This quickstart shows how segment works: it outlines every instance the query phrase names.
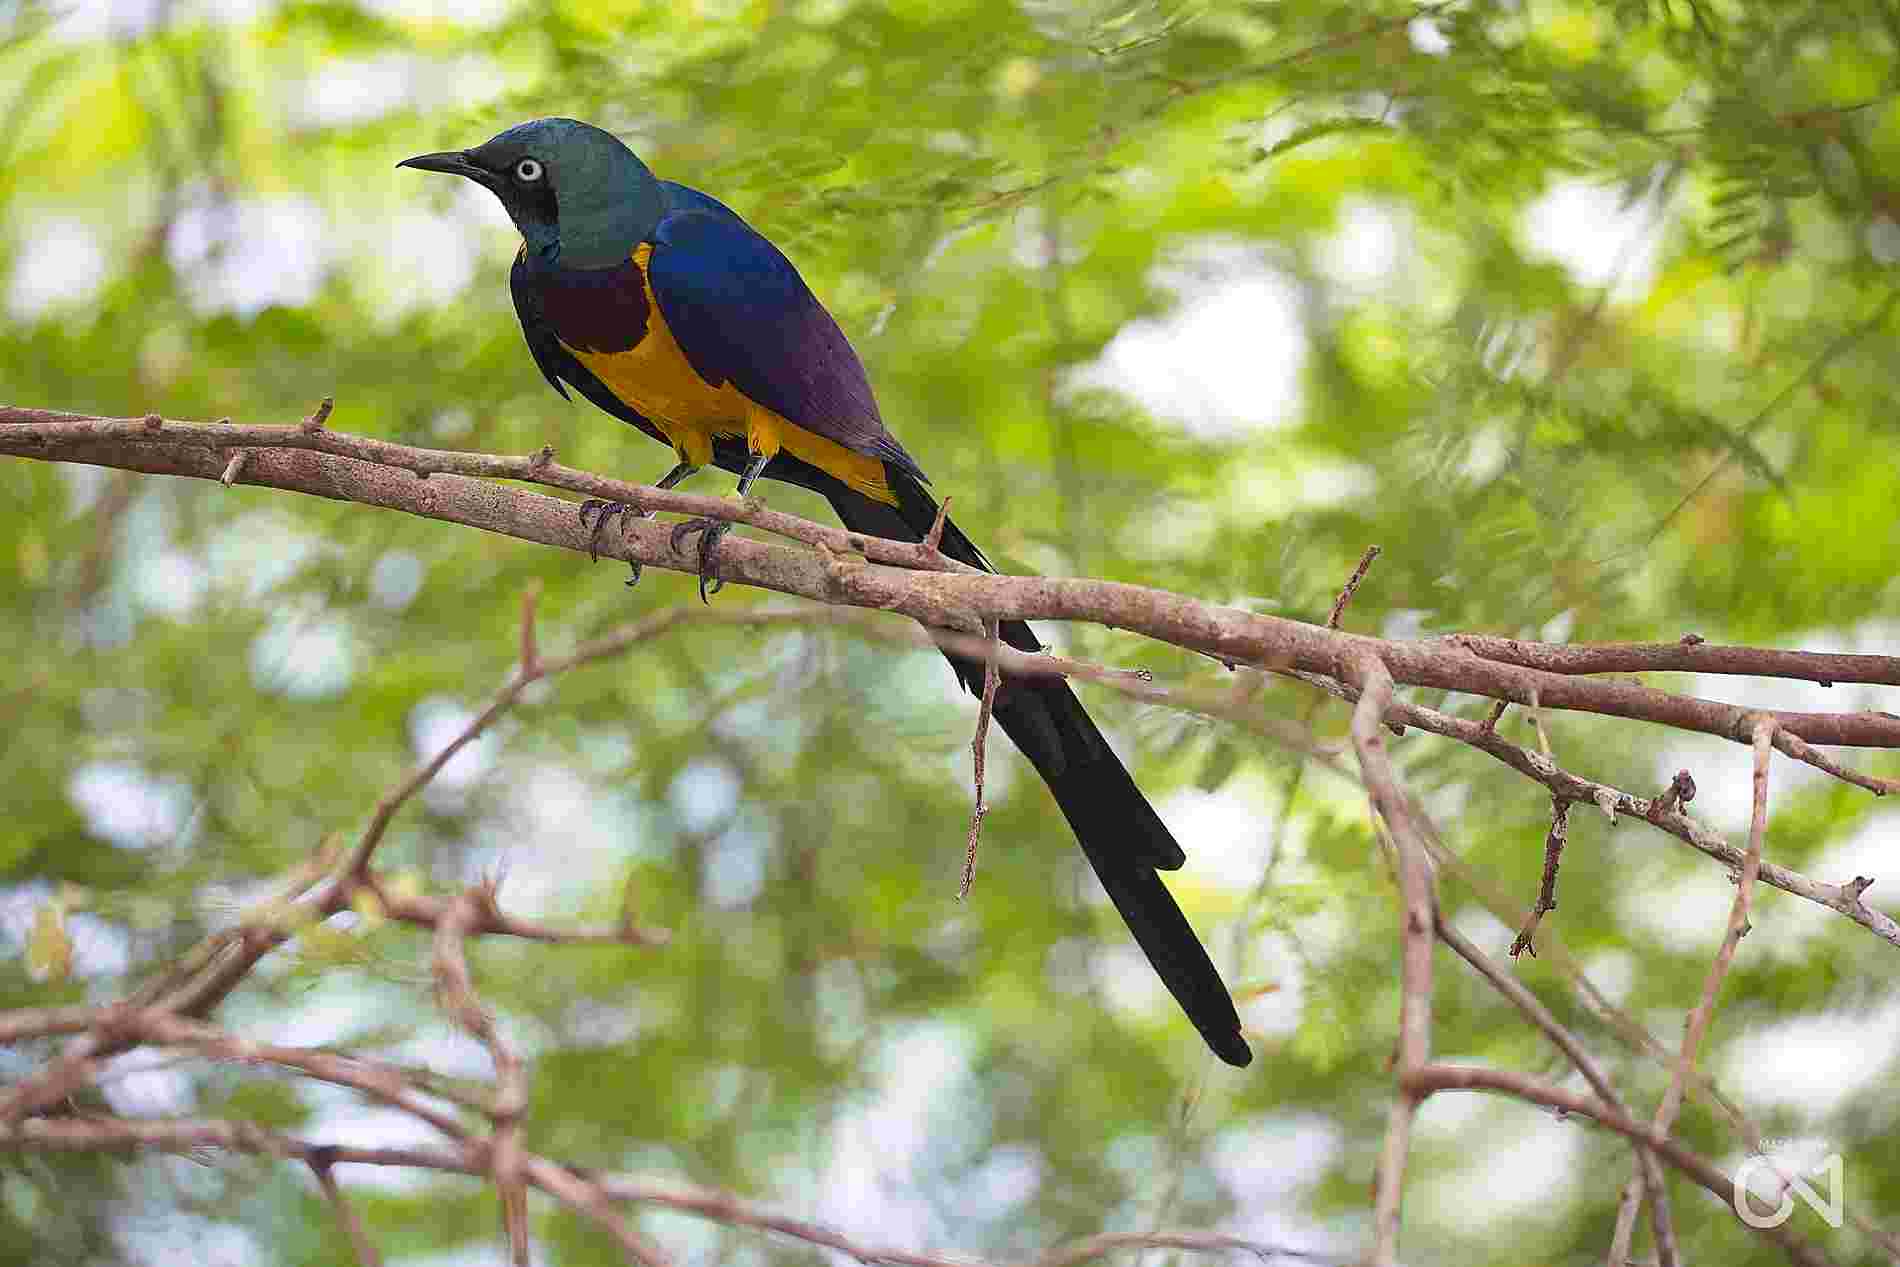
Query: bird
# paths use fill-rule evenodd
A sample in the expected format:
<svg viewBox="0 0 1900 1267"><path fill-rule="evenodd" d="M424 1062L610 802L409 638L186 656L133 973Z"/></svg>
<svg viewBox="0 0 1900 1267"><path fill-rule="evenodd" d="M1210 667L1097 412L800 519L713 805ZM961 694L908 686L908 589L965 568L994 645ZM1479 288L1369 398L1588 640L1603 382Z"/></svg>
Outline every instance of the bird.
<svg viewBox="0 0 1900 1267"><path fill-rule="evenodd" d="M761 477L804 487L824 497L850 531L913 542L924 540L940 516L922 467L885 425L865 368L845 333L782 251L724 203L689 186L661 179L614 133L578 120L550 116L512 126L471 149L417 155L397 166L465 177L495 195L522 236L509 284L525 339L540 372L565 399L569 390L673 450L676 461L657 486L669 489L709 464L737 475L742 498ZM1231 1066L1247 1066L1252 1058L1230 993L1158 872L1182 868L1186 855L1062 677L1005 675L993 701L993 719L1041 775L1108 896L1159 976L1212 1051ZM696 533L702 601L726 524L698 518L674 527L675 548ZM996 571L965 534L945 518L939 547L945 555L985 571ZM609 518L639 509L591 498L578 511L592 548ZM987 668L984 659L945 652L963 688L981 695ZM999 639L1021 652L1043 650L1026 622L998 621Z"/></svg>

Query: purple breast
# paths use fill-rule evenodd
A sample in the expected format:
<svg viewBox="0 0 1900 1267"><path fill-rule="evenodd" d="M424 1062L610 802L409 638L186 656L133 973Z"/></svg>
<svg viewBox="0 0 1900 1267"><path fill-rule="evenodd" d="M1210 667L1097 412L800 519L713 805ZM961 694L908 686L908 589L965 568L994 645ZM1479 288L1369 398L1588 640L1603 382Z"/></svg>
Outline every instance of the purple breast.
<svg viewBox="0 0 1900 1267"><path fill-rule="evenodd" d="M645 336L650 313L642 270L631 258L616 267L596 270L554 269L539 271L534 280L543 314L560 341L575 350L595 352L621 352L633 349Z"/></svg>

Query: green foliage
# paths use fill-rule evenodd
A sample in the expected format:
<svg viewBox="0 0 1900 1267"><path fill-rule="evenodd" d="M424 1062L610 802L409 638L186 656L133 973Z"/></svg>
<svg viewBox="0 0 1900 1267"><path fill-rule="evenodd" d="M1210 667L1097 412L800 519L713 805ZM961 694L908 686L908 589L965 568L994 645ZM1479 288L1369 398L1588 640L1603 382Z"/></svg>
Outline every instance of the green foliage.
<svg viewBox="0 0 1900 1267"><path fill-rule="evenodd" d="M546 1L459 23L422 6L287 3L232 23L183 5L149 29L75 34L32 3L0 4L0 403L285 423L333 392L337 427L419 444L518 453L553 444L566 464L653 479L670 456L627 428L548 392L521 343L503 279L514 239L496 210L392 164L545 113L617 128L659 172L725 198L783 246L858 343L889 419L973 537L1007 568L1131 580L1320 621L1366 543L1386 548L1345 618L1355 629L1891 647L1900 596L1893 259L1900 254L1900 9L1881 0L1354 3L751 0L683 5ZM1203 823L1172 886L1243 998L1258 1059L1244 1075L1216 1068L1130 949L1047 796L1000 738L975 891L958 904L972 715L940 661L817 632L682 632L541 689L395 822L380 860L430 892L500 868L504 907L554 923L633 920L674 930L664 950L482 944L475 978L533 1060L530 1145L582 1165L654 1171L905 1239L1003 1259L1094 1231L1223 1225L1342 1252L1363 1243L1397 1012L1394 894L1355 789L1246 734L1083 690L1172 821ZM12 460L0 466L0 883L6 896L0 1008L116 998L366 819L376 797L485 702L511 669L522 593L540 584L541 646L552 654L691 593L690 579L656 574L631 591L576 556L317 499ZM1774 1134L1819 1137L1848 1156L1850 1210L1891 1227L1900 1208L1890 1040L1892 948L1784 893L1765 894L1728 984L1704 1062ZM1444 1097L1423 1118L1407 1207L1407 1262L1600 1262L1629 1153L1613 1140L1503 1102ZM0 1259L46 1263L150 1261L121 1220L138 1208L247 1227L259 1262L346 1262L322 1199L286 1167L0 1156ZM1718 868L1664 835L1576 810L1553 929L1626 1016L1673 1046L1733 892ZM431 1008L423 937L360 915L300 934L217 1019L475 1076ZM1537 888L1548 797L1479 754L1417 734L1395 747L1469 873L1441 877L1450 917L1498 955ZM1747 793L1744 750L1598 718L1545 718L1564 765L1644 794L1687 764L1724 829ZM257 1070L182 1063L166 1100L107 1084L121 1111L216 1113L342 1140L351 1102ZM1891 817L1860 792L1781 775L1769 856L1836 883L1867 867ZM391 1187L343 1175L389 1259L461 1249L491 1257L494 1193L457 1178ZM1496 995L1442 955L1435 1051L1563 1079L1565 1068ZM1592 1046L1644 1117L1667 1079L1548 957L1515 969ZM1526 228L1540 199L1579 183L1610 192L1612 271L1584 282ZM1088 367L1155 321L1203 340L1168 399L1138 400ZM1778 1096L1749 1054L1800 1022L1854 1080L1851 1096ZM1304 358L1284 381L1267 372L1280 330L1192 320L1201 299L1232 285L1282 288ZM810 1262L810 1251L752 1233L644 1214L641 1225L694 1261ZM1070 650L1202 688L1232 681L1220 667L1103 629L1050 630ZM1767 1261L1764 1244L1678 1181L1675 1210L1689 1261ZM550 1262L617 1262L597 1228L536 1204L535 1233ZM1277 680L1253 696L1263 714L1343 736L1344 709ZM1491 1198L1529 1142L1568 1151L1536 1192ZM1259 369L1243 418L1195 406L1200 380ZM1684 1138L1729 1165L1741 1155L1719 1114L1691 1105ZM58 902L73 975L36 970L31 942ZM1801 1210L1793 1226L1850 1263L1872 1250ZM1841 687L1800 707L1893 707L1892 696ZM1035 1180L987 1201L986 1177L1027 1157ZM838 1193L888 1197L889 1233ZM773 487L773 506L824 518L815 499ZM1755 702L1758 684L1674 682ZM42 1050L0 1050L8 1079ZM232 275L276 298L235 302Z"/></svg>

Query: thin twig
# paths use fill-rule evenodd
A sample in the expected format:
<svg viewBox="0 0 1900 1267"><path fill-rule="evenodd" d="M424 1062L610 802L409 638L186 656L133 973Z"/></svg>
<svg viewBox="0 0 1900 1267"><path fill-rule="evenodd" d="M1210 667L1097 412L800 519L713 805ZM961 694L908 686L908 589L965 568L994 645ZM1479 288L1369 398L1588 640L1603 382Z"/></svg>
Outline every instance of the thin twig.
<svg viewBox="0 0 1900 1267"><path fill-rule="evenodd" d="M1571 1031L1562 1025L1530 990L1481 951L1440 916L1436 921L1436 935L1486 979L1561 1050L1605 1103L1624 1114L1628 1113L1604 1070ZM1637 1176L1654 1196L1653 1210L1659 1248L1667 1246L1667 1252L1659 1255L1664 1263L1673 1265L1676 1257L1673 1228L1660 1167L1652 1151L1640 1144L1636 1144Z"/></svg>
<svg viewBox="0 0 1900 1267"><path fill-rule="evenodd" d="M1765 424L1780 408L1803 388L1817 379L1829 365L1886 322L1900 300L1900 286L1890 290L1883 300L1867 318L1839 334L1806 366L1739 428L1740 437L1748 437ZM1732 447L1653 527L1648 534L1632 544L1630 549L1639 549L1654 542L1668 527L1735 460L1736 452Z"/></svg>
<svg viewBox="0 0 1900 1267"><path fill-rule="evenodd" d="M123 1036L162 1046L191 1048L207 1058L249 1064L271 1064L297 1071L318 1080L354 1089L407 1113L459 1144L471 1138L458 1119L433 1107L416 1092L402 1071L388 1065L317 1049L261 1043L245 1039L201 1022L184 1019L159 1008L121 1014L111 1024Z"/></svg>
<svg viewBox="0 0 1900 1267"><path fill-rule="evenodd" d="M314 1144L249 1122L186 1118L129 1119L104 1116L33 1117L12 1124L0 1124L0 1150L74 1152L157 1150L183 1154L207 1148L297 1160L307 1165L315 1158L333 1164L359 1164L414 1168L456 1173L476 1173L461 1155L438 1148L345 1146Z"/></svg>
<svg viewBox="0 0 1900 1267"><path fill-rule="evenodd" d="M1637 1218L1646 1196L1653 1202L1666 1202L1666 1195L1651 1188L1643 1168L1638 1163L1621 1191L1610 1244L1603 1267L1628 1267Z"/></svg>
<svg viewBox="0 0 1900 1267"><path fill-rule="evenodd" d="M31 1039L83 1033L96 1024L101 1015L101 1008L75 1005L71 1006L31 1009L11 1009L0 1013L0 1046Z"/></svg>
<svg viewBox="0 0 1900 1267"><path fill-rule="evenodd" d="M1351 667L1361 692L1350 726L1361 774L1374 809L1390 830L1395 849L1401 913L1401 1000L1395 1064L1400 1086L1388 1113L1387 1131L1378 1170L1372 1261L1375 1267L1387 1267L1396 1261L1404 1177L1412 1126L1420 1099L1406 1088L1405 1078L1429 1059L1431 1023L1431 957L1435 909L1424 837L1387 754L1382 724L1393 701L1393 678L1379 659L1367 655Z"/></svg>
<svg viewBox="0 0 1900 1267"><path fill-rule="evenodd" d="M1528 709L1539 744L1539 750L1547 761L1554 761L1553 751L1545 725L1539 700L1539 692L1532 690Z"/></svg>
<svg viewBox="0 0 1900 1267"><path fill-rule="evenodd" d="M1355 569L1335 600L1326 625L1328 629L1338 629L1344 612L1371 566L1381 552L1381 546L1374 544L1365 549Z"/></svg>
<svg viewBox="0 0 1900 1267"><path fill-rule="evenodd" d="M1666 1136L1595 1097L1577 1094L1511 1070L1460 1065L1430 1064L1405 1080L1413 1093L1421 1096L1455 1090L1500 1092L1527 1103L1546 1105L1568 1116L1591 1120L1653 1150L1658 1155L1731 1208L1736 1191L1732 1178L1715 1165ZM1832 1260L1817 1247L1790 1232L1786 1226L1753 1228L1759 1235L1778 1244L1799 1267L1831 1267Z"/></svg>
<svg viewBox="0 0 1900 1267"><path fill-rule="evenodd" d="M1617 1200L1617 1219L1609 1232L1609 1251L1604 1258L1604 1267L1628 1267L1630 1263L1630 1244L1636 1240L1636 1216L1642 1212L1645 1197L1652 1202L1669 1201L1661 1187L1651 1187L1641 1162L1630 1171L1630 1176Z"/></svg>
<svg viewBox="0 0 1900 1267"><path fill-rule="evenodd" d="M1676 1067L1676 1050L1664 1046L1629 1013L1614 1005L1593 982L1556 932L1546 933L1545 960L1565 976L1590 1011L1604 1022L1632 1049L1669 1071ZM1525 913L1481 873L1435 839L1428 837L1434 862L1469 888L1504 926L1514 927L1521 923ZM1719 1086L1699 1071L1691 1071L1686 1081L1690 1094L1723 1118L1750 1152L1761 1153L1762 1131ZM1895 1259L1900 1261L1900 1238L1878 1227L1850 1207L1847 1220ZM1768 865L1763 863L1762 878L1766 878ZM1780 1174L1770 1161L1769 1172Z"/></svg>
<svg viewBox="0 0 1900 1267"><path fill-rule="evenodd" d="M1390 719L1466 743L1545 786L1548 790L1573 802L1593 804L1610 817L1624 815L1640 818L1737 872L1744 864L1744 854L1714 831L1679 811L1664 812L1654 801L1569 772L1531 750L1512 743L1475 722L1403 701L1395 701L1387 712ZM1760 881L1846 916L1889 944L1900 947L1900 922L1861 901L1872 880L1861 876L1840 885L1819 881L1765 860L1759 870ZM1360 698L1357 687L1330 679L1303 678L1350 702Z"/></svg>
<svg viewBox="0 0 1900 1267"><path fill-rule="evenodd" d="M730 1192L635 1176L602 1176L597 1182L604 1193L615 1201L651 1205L708 1219L726 1226L751 1228L791 1238L866 1264L890 1264L894 1267L983 1267L964 1256L948 1256L858 1242L826 1225L764 1209ZM1252 1254L1268 1262L1281 1258L1324 1263L1335 1261L1327 1255L1212 1233L1163 1231L1154 1233L1118 1233L1092 1236L1055 1247L1035 1258L1024 1260L1023 1267L1072 1267L1120 1251L1170 1248L1206 1253L1238 1252Z"/></svg>
<svg viewBox="0 0 1900 1267"><path fill-rule="evenodd" d="M370 1239L365 1225L336 1182L328 1156L320 1156L314 1151L306 1160L321 1189L336 1215L339 1222L354 1248L360 1267L382 1267L381 1255Z"/></svg>
<svg viewBox="0 0 1900 1267"><path fill-rule="evenodd" d="M971 744L975 794L971 820L966 843L966 856L958 893L958 901L966 899L972 885L982 824L989 810L985 797L986 742L1001 677L997 656L992 652L986 659L984 683L975 730ZM998 622L991 620L986 624L986 638L993 648L998 643Z"/></svg>
<svg viewBox="0 0 1900 1267"><path fill-rule="evenodd" d="M31 1118L12 1125L0 1124L0 1150L86 1152L151 1149L188 1154L207 1148L331 1165L354 1164L401 1167L475 1176L486 1174L487 1162L470 1153L410 1148L373 1148L312 1143L250 1123L210 1119L126 1119L95 1117L87 1118ZM580 1211L606 1229L641 1267L671 1267L671 1259L633 1233L598 1185L571 1168L531 1155L525 1159L524 1176L539 1189Z"/></svg>
<svg viewBox="0 0 1900 1267"><path fill-rule="evenodd" d="M1900 789L1900 783L1863 774L1843 766L1809 744L1798 736L1777 728L1774 740L1775 747L1790 757L1811 765L1836 778L1871 791L1877 796L1883 796Z"/></svg>
<svg viewBox="0 0 1900 1267"><path fill-rule="evenodd" d="M432 962L438 998L444 1010L460 1027L487 1047L495 1069L496 1091L487 1163L501 1198L504 1230L514 1267L530 1267L523 1147L520 1140L520 1119L528 1100L525 1068L511 1045L501 1037L493 1017L476 996L464 953L464 941L495 905L493 887L484 883L454 900L435 927Z"/></svg>
<svg viewBox="0 0 1900 1267"><path fill-rule="evenodd" d="M537 1187L585 1213L608 1231L621 1246L629 1260L643 1267L671 1267L671 1258L638 1234L616 1208L599 1183L584 1177L577 1171L540 1157L529 1156L524 1159L523 1174Z"/></svg>
<svg viewBox="0 0 1900 1267"><path fill-rule="evenodd" d="M1754 764L1751 826L1726 931L1707 973L1699 1001L1689 1015L1675 1069L1653 1119L1654 1130L1666 1134L1672 1129L1683 1099L1684 1082L1695 1065L1699 1046L1712 1018L1719 993L1740 941L1749 929L1748 919L1760 870L1767 815L1768 778L1775 728L1774 720L1763 717L1753 727Z"/></svg>
<svg viewBox="0 0 1900 1267"><path fill-rule="evenodd" d="M1747 916L1761 864L1762 835L1765 830L1768 762L1775 731L1774 722L1763 719L1753 729L1755 764L1751 828L1738 879L1738 889L1726 934L1707 975L1701 999L1690 1014L1669 1083L1653 1117L1652 1128L1666 1135L1672 1128L1682 1105L1686 1083L1693 1071L1696 1053L1711 1017L1720 986L1747 925ZM1606 1266L1619 1265L1627 1257L1638 1193L1647 1178L1633 1175L1622 1190ZM1687 770L1680 770L1653 810L1651 817L1671 812L1676 804L1694 800L1696 785Z"/></svg>
<svg viewBox="0 0 1900 1267"><path fill-rule="evenodd" d="M481 1175L480 1158L436 1149L380 1148L316 1144L248 1123L209 1119L132 1119L96 1118L36 1118L0 1128L0 1150L81 1152L150 1149L182 1154L210 1148L332 1166L346 1164L405 1167L451 1174ZM912 1267L984 1267L979 1259L923 1254L855 1242L821 1225L760 1210L733 1194L620 1176L591 1176L542 1156L528 1155L523 1173L538 1188L608 1227L635 1261L650 1267L667 1267L668 1257L633 1234L613 1206L617 1203L650 1204L727 1224L772 1232L837 1252L860 1263L903 1264ZM1247 1253L1268 1262L1280 1257L1323 1263L1338 1261L1324 1254L1212 1233L1184 1232L1095 1235L1054 1248L1027 1263L1025 1267L1072 1267L1117 1251L1168 1248L1207 1253Z"/></svg>
<svg viewBox="0 0 1900 1267"><path fill-rule="evenodd" d="M532 581L523 594L521 619L519 672L522 676L531 678L539 673L541 665L537 644L536 627L537 606L543 589L541 579L537 578Z"/></svg>
<svg viewBox="0 0 1900 1267"><path fill-rule="evenodd" d="M1536 958L1534 936L1544 914L1556 909L1555 888L1562 855L1567 839L1570 802L1553 794L1551 823L1547 834L1543 872L1538 897L1527 919L1512 942L1508 953L1513 960L1527 951Z"/></svg>
<svg viewBox="0 0 1900 1267"><path fill-rule="evenodd" d="M1672 642L1644 643L1549 644L1482 634L1459 633L1446 636L1445 640L1490 660L1563 674L1622 674L1652 672L1679 672L1772 677L1812 681L1828 687L1837 682L1900 686L1900 657L1782 650L1711 643L1692 633Z"/></svg>

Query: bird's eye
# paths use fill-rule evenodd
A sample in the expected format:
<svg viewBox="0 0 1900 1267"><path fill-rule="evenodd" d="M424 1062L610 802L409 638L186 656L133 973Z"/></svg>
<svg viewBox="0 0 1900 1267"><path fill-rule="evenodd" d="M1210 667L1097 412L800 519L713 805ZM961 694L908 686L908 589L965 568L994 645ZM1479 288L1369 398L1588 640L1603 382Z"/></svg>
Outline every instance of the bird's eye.
<svg viewBox="0 0 1900 1267"><path fill-rule="evenodd" d="M518 161L514 168L514 176L523 183L532 183L540 180L544 173L543 164L534 158L524 157Z"/></svg>

